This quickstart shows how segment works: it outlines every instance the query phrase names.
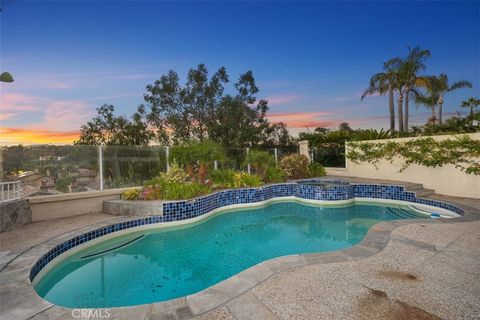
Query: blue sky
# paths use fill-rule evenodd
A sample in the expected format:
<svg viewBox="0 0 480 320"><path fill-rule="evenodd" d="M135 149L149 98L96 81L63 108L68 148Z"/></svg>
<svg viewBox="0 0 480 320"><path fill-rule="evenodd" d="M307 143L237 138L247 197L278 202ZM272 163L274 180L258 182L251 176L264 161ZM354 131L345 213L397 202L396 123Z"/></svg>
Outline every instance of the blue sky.
<svg viewBox="0 0 480 320"><path fill-rule="evenodd" d="M201 2L119 1L3 1L1 15L1 70L13 72L16 82L2 85L1 127L7 142L48 139L52 142L67 140L78 133L79 126L95 114L95 108L105 103L113 103L120 113L130 115L141 102L145 87L170 69L176 70L184 80L188 69L204 62L212 72L224 65L233 81L245 70L253 70L260 90L259 96L269 99L271 121L286 121L293 133L320 125L335 126L341 121L348 121L355 127L387 127L387 97L375 97L360 101L360 96L372 74L381 70L382 63L389 58L406 55L408 46L421 46L430 50L433 56L428 60L426 74L447 73L451 81L469 80L475 88L456 91L446 96L445 109L446 114L455 112L463 99L480 94L480 7L478 1L462 2L413 2ZM428 116L427 109L412 107L412 123L423 123Z"/></svg>

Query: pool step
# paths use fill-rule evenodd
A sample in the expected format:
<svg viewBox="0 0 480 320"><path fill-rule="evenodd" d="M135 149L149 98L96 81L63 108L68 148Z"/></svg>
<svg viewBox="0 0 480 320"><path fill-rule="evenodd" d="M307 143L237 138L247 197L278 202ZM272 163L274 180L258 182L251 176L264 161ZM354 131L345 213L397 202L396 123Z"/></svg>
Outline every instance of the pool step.
<svg viewBox="0 0 480 320"><path fill-rule="evenodd" d="M409 184L405 184L405 190L410 192L414 192L415 193L417 197L423 197L435 194L435 191L431 189L425 189L423 186L423 184L415 183L407 183Z"/></svg>
<svg viewBox="0 0 480 320"><path fill-rule="evenodd" d="M387 206L387 210L392 214L397 217L401 219L410 219L417 218L420 217L416 214L412 212L407 211L403 209L397 208L388 208Z"/></svg>

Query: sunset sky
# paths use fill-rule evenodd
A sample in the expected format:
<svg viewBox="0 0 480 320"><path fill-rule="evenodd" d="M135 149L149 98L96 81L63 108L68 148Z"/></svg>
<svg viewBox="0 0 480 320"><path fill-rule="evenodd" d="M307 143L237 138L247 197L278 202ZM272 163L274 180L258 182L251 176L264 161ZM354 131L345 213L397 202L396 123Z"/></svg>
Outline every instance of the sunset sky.
<svg viewBox="0 0 480 320"><path fill-rule="evenodd" d="M224 65L233 81L241 73L252 69L260 89L259 96L269 100L271 122L284 121L294 134L320 126L335 126L345 120L355 128L387 127L387 97L374 97L359 101L371 75L380 71L384 60L407 53L407 46L421 46L430 50L433 56L427 62L429 74L447 73L451 81L466 80L472 82L474 88L455 91L447 96L444 106L446 116L461 110L460 101L480 93L480 9L478 1L464 2L360 2L238 2L82 1L2 1L1 22L1 70L13 73L15 83L1 83L0 144L71 143L78 135L80 125L95 115L95 108L105 103L112 103L120 114L130 115L143 100L146 85L152 83L170 69L176 70L184 82L187 69L204 62L212 73ZM412 106L412 124L423 124L429 115L426 108Z"/></svg>

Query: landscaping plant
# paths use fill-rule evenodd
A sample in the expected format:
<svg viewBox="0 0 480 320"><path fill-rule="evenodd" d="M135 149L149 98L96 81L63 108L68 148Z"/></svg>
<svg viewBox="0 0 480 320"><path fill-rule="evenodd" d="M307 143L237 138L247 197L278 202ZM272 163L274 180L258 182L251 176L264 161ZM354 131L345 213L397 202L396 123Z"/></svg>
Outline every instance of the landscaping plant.
<svg viewBox="0 0 480 320"><path fill-rule="evenodd" d="M306 178L310 176L309 167L309 161L307 157L303 155L297 154L291 154L282 158L279 164L280 167L288 179L299 179Z"/></svg>
<svg viewBox="0 0 480 320"><path fill-rule="evenodd" d="M225 160L225 151L222 146L214 142L207 140L203 141L190 141L184 144L172 148L171 158L185 167L187 173L193 181L204 185L209 171L213 166L214 161L221 162Z"/></svg>
<svg viewBox="0 0 480 320"><path fill-rule="evenodd" d="M273 155L267 152L258 150L250 150L245 160L245 165L249 164L253 167L255 174L259 176L263 180L265 180L267 173L268 168L275 165L275 159Z"/></svg>

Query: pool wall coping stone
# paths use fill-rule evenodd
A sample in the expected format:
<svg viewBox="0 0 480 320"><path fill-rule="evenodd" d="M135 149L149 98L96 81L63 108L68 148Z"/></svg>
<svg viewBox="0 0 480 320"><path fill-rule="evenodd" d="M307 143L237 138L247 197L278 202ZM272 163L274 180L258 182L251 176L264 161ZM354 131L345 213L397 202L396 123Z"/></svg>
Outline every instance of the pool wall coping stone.
<svg viewBox="0 0 480 320"><path fill-rule="evenodd" d="M259 285L275 275L288 270L308 265L357 260L372 256L383 250L389 242L393 230L403 225L431 223L436 224L444 224L468 222L480 220L480 210L458 203L452 203L466 212L463 216L451 219L446 218L384 221L371 227L362 241L358 244L347 249L322 253L300 254L280 257L265 261L243 271L217 284L192 295L167 301L130 307L108 308L112 319L154 319L173 318L184 319L203 314L216 308L227 304L247 291ZM1 312L5 319L54 319L72 312L73 309L54 305L38 296L29 279L29 274L33 264L44 254L57 245L74 236L96 229L100 225L96 225L80 229L46 241L19 254L4 265L0 272L0 283L2 283L0 294ZM127 217L115 218L115 222L124 222L132 219ZM111 225L111 220L101 225ZM418 240L416 245L423 245Z"/></svg>

